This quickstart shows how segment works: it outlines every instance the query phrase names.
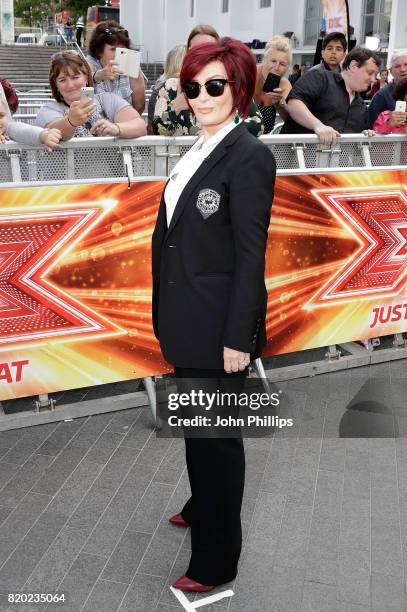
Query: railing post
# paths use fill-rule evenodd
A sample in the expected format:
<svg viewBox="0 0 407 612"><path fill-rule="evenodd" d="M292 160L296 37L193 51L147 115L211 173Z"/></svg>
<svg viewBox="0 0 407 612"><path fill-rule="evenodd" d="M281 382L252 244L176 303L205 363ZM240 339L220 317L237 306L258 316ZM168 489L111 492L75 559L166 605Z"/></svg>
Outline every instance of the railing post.
<svg viewBox="0 0 407 612"><path fill-rule="evenodd" d="M167 142L163 145L155 145L153 149L154 163L154 174L157 176L168 176L169 171L168 164L168 147L169 149Z"/></svg>
<svg viewBox="0 0 407 612"><path fill-rule="evenodd" d="M299 144L295 143L297 144L293 144L292 148L294 149L297 159L298 167L301 169L306 169L305 156L304 154L305 144Z"/></svg>
<svg viewBox="0 0 407 612"><path fill-rule="evenodd" d="M21 155L21 151L18 152L20 153L12 153L8 155L8 156L10 160L10 165L12 180L14 182L20 182L22 181L20 161Z"/></svg>
<svg viewBox="0 0 407 612"><path fill-rule="evenodd" d="M330 345L329 344L327 353L325 353L325 359L330 362L333 361L338 361L342 355L340 350L338 349L337 349L336 345Z"/></svg>
<svg viewBox="0 0 407 612"><path fill-rule="evenodd" d="M316 158L317 160L316 165L321 168L328 167L339 167L339 159L341 151L341 147L336 145L332 145L332 147L324 148L317 149L317 154Z"/></svg>
<svg viewBox="0 0 407 612"><path fill-rule="evenodd" d="M66 158L67 178L70 179L75 179L75 160L74 149L72 148L67 148L66 151Z"/></svg>
<svg viewBox="0 0 407 612"><path fill-rule="evenodd" d="M372 163L370 153L370 142L366 142L368 143L362 143L361 146L362 156L365 168L366 167L371 167Z"/></svg>
<svg viewBox="0 0 407 612"><path fill-rule="evenodd" d="M40 148L35 150L27 150L26 153L27 166L28 178L29 181L37 181L39 177L38 178L38 173L37 156L41 154Z"/></svg>
<svg viewBox="0 0 407 612"><path fill-rule="evenodd" d="M395 165L400 164L401 160L401 158L402 142L400 141L394 143L394 149L393 160Z"/></svg>
<svg viewBox="0 0 407 612"><path fill-rule="evenodd" d="M394 334L393 344L393 348L398 349L403 348L407 348L407 340L404 338L402 333L396 333L398 334Z"/></svg>
<svg viewBox="0 0 407 612"><path fill-rule="evenodd" d="M134 178L133 158L132 157L132 148L126 147L125 148L121 148L121 151L123 159L124 166L126 171L126 175L129 179Z"/></svg>

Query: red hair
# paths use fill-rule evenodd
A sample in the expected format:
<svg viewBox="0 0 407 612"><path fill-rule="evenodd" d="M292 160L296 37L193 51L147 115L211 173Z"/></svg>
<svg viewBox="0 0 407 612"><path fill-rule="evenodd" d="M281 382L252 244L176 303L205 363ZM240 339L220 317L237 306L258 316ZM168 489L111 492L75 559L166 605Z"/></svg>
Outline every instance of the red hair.
<svg viewBox="0 0 407 612"><path fill-rule="evenodd" d="M248 110L254 94L256 78L256 62L254 56L247 46L235 39L224 37L213 43L205 43L192 47L185 55L180 75L181 89L185 82L193 80L198 73L210 62L219 61L223 63L228 79L236 82L230 83L234 106L237 110L239 115L244 118L248 116Z"/></svg>

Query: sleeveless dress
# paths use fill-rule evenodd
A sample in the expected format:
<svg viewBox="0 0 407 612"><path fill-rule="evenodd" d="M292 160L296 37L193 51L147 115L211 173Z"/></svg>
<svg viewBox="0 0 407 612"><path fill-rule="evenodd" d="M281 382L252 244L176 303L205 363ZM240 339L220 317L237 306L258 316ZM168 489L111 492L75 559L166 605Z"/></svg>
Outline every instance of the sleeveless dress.
<svg viewBox="0 0 407 612"><path fill-rule="evenodd" d="M264 134L270 133L275 125L276 113L275 105L265 106L258 104L258 108L261 114L263 119L264 129Z"/></svg>

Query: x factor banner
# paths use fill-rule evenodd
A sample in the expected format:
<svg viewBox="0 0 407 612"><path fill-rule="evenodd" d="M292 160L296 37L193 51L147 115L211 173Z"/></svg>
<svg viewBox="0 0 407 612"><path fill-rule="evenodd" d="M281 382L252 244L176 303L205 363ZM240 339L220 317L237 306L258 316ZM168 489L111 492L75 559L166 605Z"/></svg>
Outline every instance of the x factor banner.
<svg viewBox="0 0 407 612"><path fill-rule="evenodd" d="M150 248L152 232L164 181L133 182L130 190L125 183L49 186L0 189L0 400L108 383L170 371L170 366L164 362L152 330ZM354 172L278 176L266 257L266 279L269 295L267 320L268 344L265 354L284 353L405 331L407 327L407 189L404 172L395 170Z"/></svg>
<svg viewBox="0 0 407 612"><path fill-rule="evenodd" d="M322 0L323 17L325 24L325 30L327 34L334 32L341 32L347 36L348 34L348 0Z"/></svg>

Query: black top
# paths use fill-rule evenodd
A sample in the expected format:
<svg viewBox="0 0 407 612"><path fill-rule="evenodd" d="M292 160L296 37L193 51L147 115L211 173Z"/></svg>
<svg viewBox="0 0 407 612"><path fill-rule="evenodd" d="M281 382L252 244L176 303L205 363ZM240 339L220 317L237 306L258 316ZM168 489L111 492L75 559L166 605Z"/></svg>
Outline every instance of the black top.
<svg viewBox="0 0 407 612"><path fill-rule="evenodd" d="M168 228L165 200L162 196L152 243L153 290L152 309L154 330L166 360L177 367L213 369L223 368L223 346L253 354L253 358L258 357L266 342L265 324L267 297L264 277L266 245L276 170L274 156L265 144L250 134L242 122L229 132L202 163L181 192Z"/></svg>
<svg viewBox="0 0 407 612"><path fill-rule="evenodd" d="M364 102L359 93L355 93L355 97L351 103L344 81L340 73L324 70L311 70L295 83L286 100L299 99L306 105L313 115L324 124L334 128L341 133L358 133L368 128L368 112ZM289 116L282 129L280 134L313 133L296 122Z"/></svg>
<svg viewBox="0 0 407 612"><path fill-rule="evenodd" d="M310 72L312 70L322 70L331 71L329 64L322 59L320 63L310 68ZM341 69L339 65L338 65L336 69L332 72L336 72L340 73L341 71Z"/></svg>
<svg viewBox="0 0 407 612"><path fill-rule="evenodd" d="M258 109L262 116L264 127L264 134L270 133L274 127L276 118L276 109L274 105L270 105L266 106L258 104Z"/></svg>

